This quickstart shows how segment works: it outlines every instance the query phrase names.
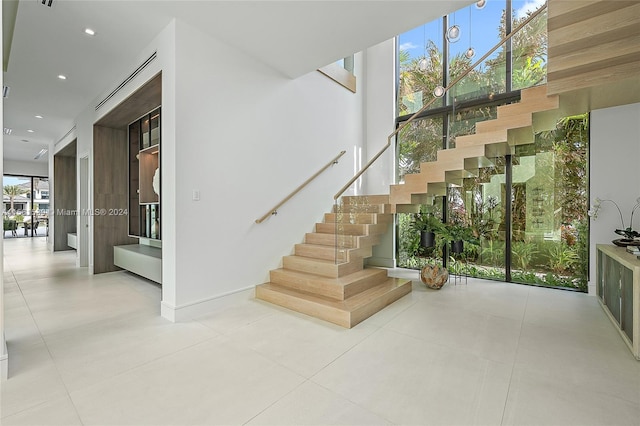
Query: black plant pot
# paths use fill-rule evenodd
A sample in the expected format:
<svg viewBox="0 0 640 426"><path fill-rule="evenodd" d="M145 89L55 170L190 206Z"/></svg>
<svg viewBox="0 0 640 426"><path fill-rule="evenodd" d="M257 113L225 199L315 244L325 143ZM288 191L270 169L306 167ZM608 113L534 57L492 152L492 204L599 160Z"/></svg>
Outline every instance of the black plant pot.
<svg viewBox="0 0 640 426"><path fill-rule="evenodd" d="M421 231L420 245L425 248L429 248L434 247L435 243L435 233L433 232L425 231Z"/></svg>
<svg viewBox="0 0 640 426"><path fill-rule="evenodd" d="M456 254L459 254L463 252L463 240L460 240L456 241L452 241L451 244L451 251Z"/></svg>

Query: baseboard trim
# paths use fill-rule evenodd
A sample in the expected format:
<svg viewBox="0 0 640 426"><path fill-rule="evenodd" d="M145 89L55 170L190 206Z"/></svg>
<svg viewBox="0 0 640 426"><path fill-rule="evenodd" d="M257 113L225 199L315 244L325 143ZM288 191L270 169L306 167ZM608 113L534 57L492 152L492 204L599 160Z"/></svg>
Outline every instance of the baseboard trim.
<svg viewBox="0 0 640 426"><path fill-rule="evenodd" d="M247 287L231 291L207 298L192 302L175 306L165 302L161 302L161 316L166 319L172 322L178 322L187 321L192 319L215 311L225 307L236 301L248 299L254 297L255 286L249 286Z"/></svg>

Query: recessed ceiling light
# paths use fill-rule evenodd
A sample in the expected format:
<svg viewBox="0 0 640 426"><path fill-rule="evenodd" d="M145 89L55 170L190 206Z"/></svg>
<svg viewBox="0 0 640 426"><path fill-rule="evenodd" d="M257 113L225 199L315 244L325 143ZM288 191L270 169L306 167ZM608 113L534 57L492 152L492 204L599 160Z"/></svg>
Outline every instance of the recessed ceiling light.
<svg viewBox="0 0 640 426"><path fill-rule="evenodd" d="M62 80L66 80L68 78L64 75L60 74L59 76L58 74L58 78Z"/></svg>
<svg viewBox="0 0 640 426"><path fill-rule="evenodd" d="M96 34L95 31L89 28L85 28L84 30L85 34L92 36L94 36Z"/></svg>
<svg viewBox="0 0 640 426"><path fill-rule="evenodd" d="M40 119L42 119L44 117L40 115L35 115L35 118Z"/></svg>
<svg viewBox="0 0 640 426"><path fill-rule="evenodd" d="M28 129L27 132L32 133L34 133L34 130L30 129Z"/></svg>

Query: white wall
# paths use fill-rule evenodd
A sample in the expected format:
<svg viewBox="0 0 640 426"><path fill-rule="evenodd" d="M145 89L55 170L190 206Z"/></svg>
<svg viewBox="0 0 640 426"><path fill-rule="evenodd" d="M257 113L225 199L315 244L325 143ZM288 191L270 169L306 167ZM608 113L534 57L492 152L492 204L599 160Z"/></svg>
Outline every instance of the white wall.
<svg viewBox="0 0 640 426"><path fill-rule="evenodd" d="M355 95L316 71L293 81L253 59L179 21L176 25L176 143L174 152L164 144L162 150L163 262L175 262L176 298L173 305L167 300L163 300L163 316L172 310L178 319L197 302L206 302L216 297L268 281L268 271L281 266L281 256L291 253L294 248L332 206L334 194L354 173L363 144L363 122L362 89ZM260 224L253 222L341 151L348 151L338 165L333 166L279 210L279 214ZM175 221L177 235L166 238L166 220ZM175 189L167 188L174 179L167 174L172 162L175 166ZM192 201L193 190L200 190L201 201ZM164 248L168 245L175 248L170 254ZM163 276L163 285L174 278ZM356 69L361 63L361 55L357 55ZM167 201L167 196L175 197L175 203Z"/></svg>
<svg viewBox="0 0 640 426"><path fill-rule="evenodd" d="M22 161L5 159L3 162L4 164L4 174L14 175L37 176L45 177L49 176L48 162Z"/></svg>
<svg viewBox="0 0 640 426"><path fill-rule="evenodd" d="M388 137L395 129L395 85L396 77L395 62L396 42L394 38L369 48L365 52L365 63L362 87L365 104L365 120L363 124L365 129L365 156L364 163L375 156L387 143ZM368 194L390 194L390 184L395 183L395 138L393 138L390 145L386 150L363 175L364 187L361 193ZM373 256L366 261L370 265L390 267L396 266L395 253L395 226L390 225L387 232L383 237L380 243L373 248Z"/></svg>
<svg viewBox="0 0 640 426"><path fill-rule="evenodd" d="M626 225L628 226L632 209L640 195L640 174L638 174L640 157L640 103L618 107L596 110L591 113L590 132L590 190L591 204L596 197L613 200L620 206ZM589 293L595 294L596 263L595 258L596 253L595 244L610 244L613 239L622 238L613 232L617 228L621 228L620 217L614 204L604 202L596 220L591 219L590 240L590 270ZM640 229L640 208L634 217L635 229Z"/></svg>
<svg viewBox="0 0 640 426"><path fill-rule="evenodd" d="M365 131L367 160L371 158L381 150L386 144L389 136L395 129L395 118L396 114L395 101L395 88L396 76L395 65L396 43L394 38L367 49L365 53L365 60L364 91L366 112ZM386 151L371 167L364 175L366 184L364 193L371 194L389 194L391 184L395 183L395 139L391 139L391 145Z"/></svg>

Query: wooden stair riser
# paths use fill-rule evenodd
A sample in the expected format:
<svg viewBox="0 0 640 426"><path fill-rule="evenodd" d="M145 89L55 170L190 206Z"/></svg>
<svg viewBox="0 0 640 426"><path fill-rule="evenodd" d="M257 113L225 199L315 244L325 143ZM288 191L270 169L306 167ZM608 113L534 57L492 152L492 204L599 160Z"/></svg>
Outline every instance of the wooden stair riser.
<svg viewBox="0 0 640 426"><path fill-rule="evenodd" d="M341 197L343 204L352 204L356 205L361 204L389 204L389 195L361 195L359 196L345 196Z"/></svg>
<svg viewBox="0 0 640 426"><path fill-rule="evenodd" d="M531 113L508 116L503 118L492 120L483 121L476 124L476 133L489 132L504 129L515 129L515 128L531 126L532 122L532 118Z"/></svg>
<svg viewBox="0 0 640 426"><path fill-rule="evenodd" d="M340 247L347 248L355 248L359 247L359 236L347 235L340 235L336 238L336 234L318 233L306 233L305 236L305 243L310 244L322 245L334 247L337 243Z"/></svg>
<svg viewBox="0 0 640 426"><path fill-rule="evenodd" d="M283 256L283 267L287 269L335 278L344 276L363 269L363 259L357 259L353 261L342 263L337 263L321 259L316 259L292 255L292 256Z"/></svg>
<svg viewBox="0 0 640 426"><path fill-rule="evenodd" d="M332 212L345 213L373 213L386 214L390 213L390 204L363 204L357 205L347 204L343 205L343 204L334 205Z"/></svg>
<svg viewBox="0 0 640 426"><path fill-rule="evenodd" d="M510 116L526 114L555 109L559 108L559 96L553 96L547 97L533 99L527 102L522 102L499 106L497 108L497 118L504 118Z"/></svg>
<svg viewBox="0 0 640 426"><path fill-rule="evenodd" d="M264 284L256 287L255 298L298 312L333 323L346 328L351 328L350 323L350 313L333 306L329 306L313 300L306 299L303 295L292 292L286 292L282 290L283 288L276 285L268 284Z"/></svg>
<svg viewBox="0 0 640 426"><path fill-rule="evenodd" d="M392 221L393 217L389 214L363 213L342 212L340 213L326 213L324 216L324 223L336 223L337 220L340 223L367 224L373 224L388 223Z"/></svg>
<svg viewBox="0 0 640 426"><path fill-rule="evenodd" d="M315 231L318 233L322 233L333 234L338 233L338 235L359 235L363 236L365 235L384 234L387 230L389 224L346 224L324 223L317 223Z"/></svg>
<svg viewBox="0 0 640 426"><path fill-rule="evenodd" d="M405 281L402 285L398 284L391 290L384 294L376 295L372 295L371 299L366 305L352 311L350 319L352 327L358 324L384 308L408 294L412 291L411 280L402 280L394 279L398 281Z"/></svg>
<svg viewBox="0 0 640 426"><path fill-rule="evenodd" d="M348 262L352 260L368 258L372 256L372 247L354 248L349 248L318 245L304 244L295 244L295 255L298 256L335 261L337 256L337 262Z"/></svg>
<svg viewBox="0 0 640 426"><path fill-rule="evenodd" d="M391 211L396 212L404 209L396 207L413 204L416 195L425 194L434 196L446 194L447 183L460 184L466 173L484 167L491 166L491 158L514 154L515 145L534 143L534 131L552 128L559 106L559 96L547 96L546 85L522 90L520 102L498 107L498 118L476 123L476 134L456 137L456 148L438 151L438 160L420 164L420 173L404 176L404 184L390 186Z"/></svg>
<svg viewBox="0 0 640 426"><path fill-rule="evenodd" d="M456 147L463 147L472 146L485 145L489 143L507 142L508 138L507 133L507 129L500 129L495 131L478 133L456 137Z"/></svg>
<svg viewBox="0 0 640 426"><path fill-rule="evenodd" d="M368 289L378 285L387 280L387 274L385 270L373 268L368 268L341 278L330 278L317 276L284 269L278 269L270 272L270 283L278 285L309 294L313 294L341 301L351 297Z"/></svg>
<svg viewBox="0 0 640 426"><path fill-rule="evenodd" d="M305 294L279 285L268 283L256 287L256 298L270 302L297 312L303 313L338 325L347 328L351 328L396 300L411 292L411 281L394 278L389 278L384 282L366 290L342 302L334 301L323 297Z"/></svg>
<svg viewBox="0 0 640 426"><path fill-rule="evenodd" d="M379 244L382 236L378 235L357 236L355 235L338 235L336 239L336 234L318 233L308 233L305 237L305 242L309 244L324 245L332 247L335 247L337 241L338 247L345 248L356 248L371 247Z"/></svg>

